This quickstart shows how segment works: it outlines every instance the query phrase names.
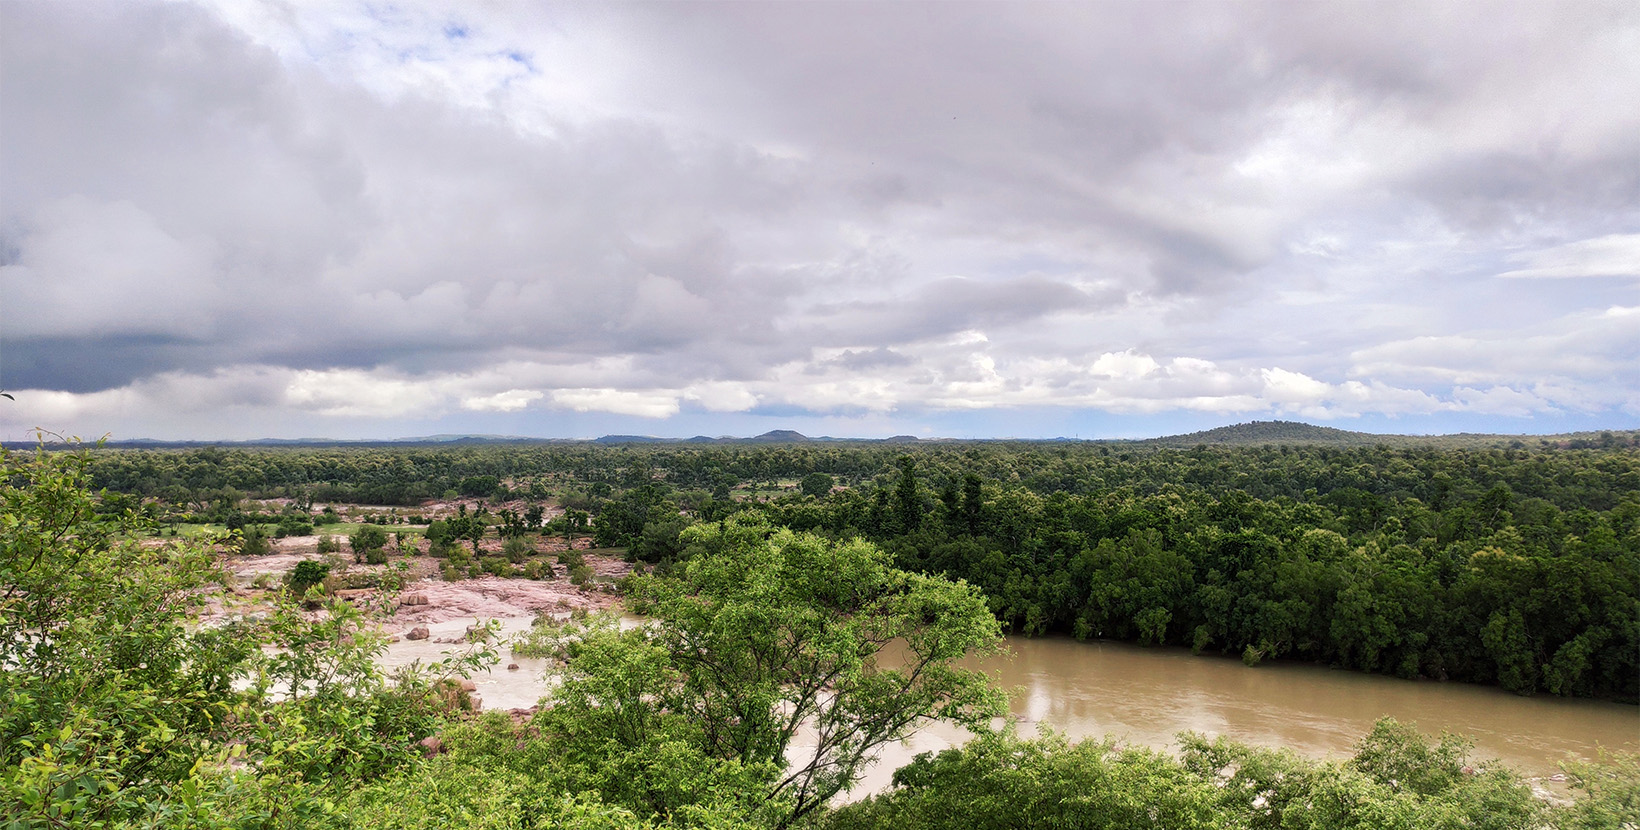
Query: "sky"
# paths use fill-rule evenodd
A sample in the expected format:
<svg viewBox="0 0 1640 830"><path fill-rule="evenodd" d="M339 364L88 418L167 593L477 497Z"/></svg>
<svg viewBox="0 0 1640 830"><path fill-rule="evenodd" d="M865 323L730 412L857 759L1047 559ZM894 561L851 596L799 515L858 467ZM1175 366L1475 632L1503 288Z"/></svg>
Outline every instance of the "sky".
<svg viewBox="0 0 1640 830"><path fill-rule="evenodd" d="M546 437L752 435L773 429L849 437L1147 437L1270 418L1387 433L1537 433L1640 426L1640 5L1632 2L524 3L442 3L273 0L36 3L0 1L0 390L0 440L26 440L36 431L120 439L386 438L455 433Z"/></svg>

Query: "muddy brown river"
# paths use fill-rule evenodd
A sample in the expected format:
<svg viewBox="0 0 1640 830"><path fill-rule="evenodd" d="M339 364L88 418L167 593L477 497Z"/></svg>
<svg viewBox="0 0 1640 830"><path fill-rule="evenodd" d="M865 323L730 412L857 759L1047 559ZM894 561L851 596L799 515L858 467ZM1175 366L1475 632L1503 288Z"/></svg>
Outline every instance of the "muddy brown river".
<svg viewBox="0 0 1640 830"><path fill-rule="evenodd" d="M1343 757L1378 718L1388 715L1415 724L1426 733L1454 732L1473 740L1475 758L1498 758L1528 778L1548 778L1568 755L1592 759L1598 746L1640 752L1640 707L1600 701L1517 696L1496 688L1399 679L1298 664L1266 664L1250 670L1234 658L1192 655L1186 650L1050 638L1007 638L1008 654L974 662L1012 693L1012 714L1027 735L1040 723L1074 739L1111 735L1127 743L1170 749L1178 732L1189 730L1266 746L1283 746L1315 758ZM543 692L542 661L509 658L503 648L501 666L476 680L486 708L531 706ZM945 748L966 739L962 730L936 724L884 752L851 796L857 797L886 788L893 770L920 752ZM393 644L383 663L392 664L433 657L452 646L423 642ZM468 621L434 626L434 637L458 637ZM527 620L503 621L508 630L521 630ZM520 663L519 671L505 671L507 662Z"/></svg>

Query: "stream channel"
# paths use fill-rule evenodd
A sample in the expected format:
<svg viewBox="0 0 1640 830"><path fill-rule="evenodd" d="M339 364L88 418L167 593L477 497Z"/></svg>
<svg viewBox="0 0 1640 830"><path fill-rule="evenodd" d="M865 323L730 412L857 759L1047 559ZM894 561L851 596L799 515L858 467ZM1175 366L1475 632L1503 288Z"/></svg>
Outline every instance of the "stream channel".
<svg viewBox="0 0 1640 830"><path fill-rule="evenodd" d="M1569 756L1592 759L1597 748L1640 752L1640 707L1603 701L1518 696L1494 687L1407 680L1296 663L1272 663L1249 669L1232 657L1192 656L1187 650L1053 637L1036 638L1008 637L1005 654L971 661L1011 693L1011 710L1023 734L1032 734L1039 723L1076 740L1110 735L1130 744L1171 750L1176 733L1188 730L1264 746L1285 747L1316 759L1345 757L1379 717L1392 716L1432 735L1450 731L1472 740L1476 759L1498 758L1526 777L1543 781L1559 772L1557 763ZM486 708L529 707L544 693L545 660L512 657L503 644L500 665L474 679ZM934 723L900 745L887 747L850 795L854 799L887 788L893 770L919 753L947 748L966 739L964 730ZM466 648L433 641L461 637L471 619L431 625L433 640L392 643L380 662L386 667L437 659L446 650ZM528 627L529 619L502 619L503 638Z"/></svg>

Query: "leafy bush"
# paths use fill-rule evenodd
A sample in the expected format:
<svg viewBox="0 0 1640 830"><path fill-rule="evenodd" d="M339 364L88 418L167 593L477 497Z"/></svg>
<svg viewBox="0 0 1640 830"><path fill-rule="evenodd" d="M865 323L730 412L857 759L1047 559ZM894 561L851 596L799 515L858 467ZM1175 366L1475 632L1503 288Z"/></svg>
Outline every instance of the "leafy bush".
<svg viewBox="0 0 1640 830"><path fill-rule="evenodd" d="M1386 718L1363 739L1354 758L1341 763L1309 760L1285 750L1272 750L1186 733L1181 758L1098 740L1072 744L1057 735L1023 741L1007 733L985 732L961 748L925 754L895 772L893 790L831 813L821 825L835 830L877 828L1002 828L1044 826L1164 828L1293 827L1374 830L1378 828L1487 828L1491 830L1534 830L1545 826L1546 808L1516 774L1484 764L1465 767L1467 746L1447 738L1434 745L1410 728Z"/></svg>
<svg viewBox="0 0 1640 830"><path fill-rule="evenodd" d="M313 535L314 525L304 516L293 514L288 514L280 518L274 534L276 538Z"/></svg>
<svg viewBox="0 0 1640 830"><path fill-rule="evenodd" d="M515 536L509 538L503 543L502 552L509 562L516 564L521 562L536 551L534 546L523 537Z"/></svg>
<svg viewBox="0 0 1640 830"><path fill-rule="evenodd" d="M569 571L570 580L573 584L579 587L583 587L590 584L594 581L595 577L594 571L587 565L583 562L570 566Z"/></svg>
<svg viewBox="0 0 1640 830"><path fill-rule="evenodd" d="M287 577L287 585L292 593L297 596L303 596L310 587L320 584L330 572L331 566L325 563L313 560L304 560L297 563Z"/></svg>
<svg viewBox="0 0 1640 830"><path fill-rule="evenodd" d="M429 555L436 557L444 557L453 555L461 549L456 544L458 537L449 523L443 520L434 520L427 528L425 535L429 542Z"/></svg>
<svg viewBox="0 0 1640 830"><path fill-rule="evenodd" d="M260 525L248 524L242 527L237 551L242 555L249 555L258 556L267 554L271 549L265 532Z"/></svg>
<svg viewBox="0 0 1640 830"><path fill-rule="evenodd" d="M350 536L350 545L353 550L356 561L362 561L371 564L384 564L386 560L385 547L388 541L388 533L377 525L364 525Z"/></svg>
<svg viewBox="0 0 1640 830"><path fill-rule="evenodd" d="M327 534L319 537L317 544L317 551L322 554L339 552L341 548L340 543L336 538Z"/></svg>

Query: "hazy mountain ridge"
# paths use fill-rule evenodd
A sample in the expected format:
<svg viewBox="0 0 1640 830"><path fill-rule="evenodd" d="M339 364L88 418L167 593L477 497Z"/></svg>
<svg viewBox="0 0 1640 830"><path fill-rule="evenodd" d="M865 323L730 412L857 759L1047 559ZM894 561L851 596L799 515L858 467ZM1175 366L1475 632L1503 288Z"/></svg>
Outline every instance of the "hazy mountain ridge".
<svg viewBox="0 0 1640 830"><path fill-rule="evenodd" d="M212 446L259 447L380 447L520 444L664 444L697 445L819 443L925 444L974 442L1069 443L1109 444L1163 449L1214 446L1296 445L1345 447L1394 446L1538 448L1551 446L1563 449L1640 446L1640 430L1633 429L1533 435L1463 433L1443 435L1412 435L1367 433L1291 421L1250 421L1192 433L1144 439L1077 439L1062 437L1038 439L998 438L950 439L898 435L885 438L810 437L794 430L780 429L749 437L732 436L676 438L641 435L614 434L593 438L548 438L496 435L449 434L388 439L269 438L238 441L129 439L108 441L103 446L116 449L182 449ZM33 443L5 442L6 447L21 448Z"/></svg>

